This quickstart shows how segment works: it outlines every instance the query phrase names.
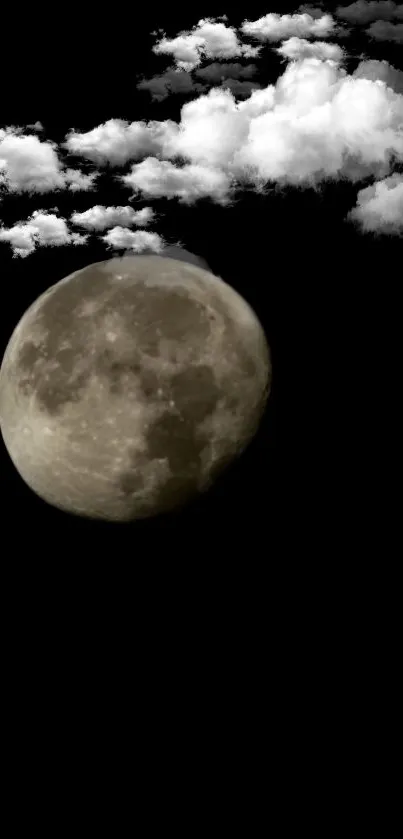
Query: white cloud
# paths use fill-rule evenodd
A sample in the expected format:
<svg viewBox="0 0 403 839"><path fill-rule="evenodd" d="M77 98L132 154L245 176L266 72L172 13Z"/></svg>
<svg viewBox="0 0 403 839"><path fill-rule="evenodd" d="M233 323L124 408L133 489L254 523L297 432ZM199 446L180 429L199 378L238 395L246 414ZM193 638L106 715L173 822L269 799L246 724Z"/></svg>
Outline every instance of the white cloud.
<svg viewBox="0 0 403 839"><path fill-rule="evenodd" d="M94 173L86 174L79 170L67 168L64 173L65 183L69 190L74 192L79 191L89 191L95 188L95 184L98 174Z"/></svg>
<svg viewBox="0 0 403 839"><path fill-rule="evenodd" d="M0 130L0 186L13 193L44 193L59 189L69 189L75 191L93 189L97 173L87 175L78 170L70 169L64 170L58 157L56 144L49 141L41 141L36 135L23 135L21 128L10 127L4 130Z"/></svg>
<svg viewBox="0 0 403 839"><path fill-rule="evenodd" d="M259 54L259 48L249 46L241 43L238 38L235 29L211 18L200 19L196 26L189 32L184 31L174 38L170 39L163 37L153 48L154 53L172 55L174 56L177 66L185 70L190 70L199 65L204 58L214 58L225 59L242 56L251 57Z"/></svg>
<svg viewBox="0 0 403 839"><path fill-rule="evenodd" d="M65 220L45 210L38 210L33 213L26 222L21 222L8 229L0 228L0 241L7 242L11 245L14 255L24 257L30 254L39 246L58 246L68 244L84 244L88 237L75 233L70 233Z"/></svg>
<svg viewBox="0 0 403 839"><path fill-rule="evenodd" d="M116 166L123 165L131 160L139 159L147 155L154 155L163 153L172 136L177 130L177 124L170 120L164 122L150 121L148 124L142 121L129 123L120 119L111 119L106 122L87 132L80 133L72 130L67 136L64 146L70 153L84 157L100 165L110 164Z"/></svg>
<svg viewBox="0 0 403 839"><path fill-rule="evenodd" d="M284 41L281 47L274 50L281 56L289 60L299 60L312 57L322 60L332 60L338 62L342 61L344 54L343 48L338 45L320 41L310 42L305 39L294 36Z"/></svg>
<svg viewBox="0 0 403 839"><path fill-rule="evenodd" d="M314 18L309 14L305 13L301 14L288 14L282 15L271 13L259 19L254 21L245 20L241 26L241 30L244 34L262 41L277 41L294 36L299 37L327 37L335 33L336 24L331 15L326 14L319 18Z"/></svg>
<svg viewBox="0 0 403 839"><path fill-rule="evenodd" d="M151 207L145 207L140 210L136 211L130 206L126 206L108 207L100 205L96 205L86 211L81 213L73 213L69 220L74 224L87 229L100 231L117 226L124 228L134 225L143 226L147 226L153 219L155 214Z"/></svg>
<svg viewBox="0 0 403 839"><path fill-rule="evenodd" d="M359 225L364 232L369 232L392 234L403 233L403 174L395 174L380 181L360 191L357 198L357 206L349 213L349 219Z"/></svg>
<svg viewBox="0 0 403 839"><path fill-rule="evenodd" d="M48 142L41 142L39 138L33 135L23 136L10 130L0 131L0 183L6 187L11 192L33 192L43 193L64 187L64 179L54 143Z"/></svg>
<svg viewBox="0 0 403 839"><path fill-rule="evenodd" d="M179 167L168 161L163 161L150 157L140 163L133 166L130 173L120 178L123 183L137 192L142 192L145 196L157 198L162 197L170 198L177 197L183 203L190 204L201 198L209 197L218 203L227 203L230 184L228 175L218 169L204 165L186 165Z"/></svg>
<svg viewBox="0 0 403 839"><path fill-rule="evenodd" d="M101 237L108 247L118 249L127 249L139 253L145 250L155 251L157 253L163 249L164 245L164 241L159 234L146 231L131 231L120 226L116 226L105 235Z"/></svg>

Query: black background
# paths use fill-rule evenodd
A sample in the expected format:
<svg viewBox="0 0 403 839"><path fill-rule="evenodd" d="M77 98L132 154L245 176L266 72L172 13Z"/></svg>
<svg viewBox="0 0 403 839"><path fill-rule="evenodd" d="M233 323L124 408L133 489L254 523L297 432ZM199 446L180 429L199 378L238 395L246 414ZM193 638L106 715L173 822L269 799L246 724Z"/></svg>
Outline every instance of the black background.
<svg viewBox="0 0 403 839"><path fill-rule="evenodd" d="M355 522L365 509L363 485L373 474L377 457L373 440L373 419L384 403L381 394L389 374L381 357L393 355L396 282L401 263L402 239L361 233L345 222L346 213L355 205L357 190L367 184L324 184L318 191L285 189L258 196L249 191L239 194L233 207L223 208L204 200L189 208L174 201L143 201L156 209L160 217L153 227L170 243L180 239L186 249L200 255L220 277L235 287L254 306L266 331L273 359L273 388L260 431L244 456L227 472L212 491L185 511L169 516L123 526L86 522L53 509L34 495L16 473L5 450L0 448L4 522L21 542L29 537L34 547L44 533L56 533L60 550L70 537L80 554L106 552L107 543L136 557L139 546L169 553L181 547L191 558L199 540L206 539L211 555L265 563L274 551L298 557L312 546L331 553L345 522ZM123 10L118 20L80 12L79 23L66 12L52 20L47 14L25 18L24 32L13 38L13 24L8 25L10 57L1 59L7 78L2 104L2 125L23 125L40 120L45 128L43 138L61 142L70 128L86 131L109 119L178 119L186 97L172 96L161 103L152 102L148 93L136 91L137 80L162 72L171 63L168 57L152 55L152 30L162 28L171 37L204 17L222 14L223 10L209 3L185 7L176 18L173 10ZM1 353L25 308L46 288L74 270L113 254L94 238L84 247L39 248L25 259L13 258L10 246L0 245L3 299L1 311ZM53 193L46 195L7 197L0 208L3 224L9 226L40 208L57 207L64 217L98 203L110 205L126 203L130 193L121 189L106 171L94 193ZM347 70L357 65L359 54L386 59L399 68L399 46L371 42L358 32L345 43L349 54ZM282 71L280 58L267 48L258 81L272 84ZM246 12L229 16L232 26L267 13L265 4L251 3ZM279 12L296 12L294 5L282 3ZM70 159L69 164L85 167L82 160Z"/></svg>

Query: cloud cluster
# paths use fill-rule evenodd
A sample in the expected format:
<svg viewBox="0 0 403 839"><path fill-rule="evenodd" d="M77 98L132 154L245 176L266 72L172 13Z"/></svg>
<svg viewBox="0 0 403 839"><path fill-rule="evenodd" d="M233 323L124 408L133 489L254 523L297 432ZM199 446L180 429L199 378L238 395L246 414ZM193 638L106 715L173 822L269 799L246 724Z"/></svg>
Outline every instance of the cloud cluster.
<svg viewBox="0 0 403 839"><path fill-rule="evenodd" d="M34 251L37 246L59 246L68 244L77 245L85 244L88 236L70 232L65 220L46 210L36 210L25 222L21 222L8 229L0 228L0 241L7 242L11 245L14 256L26 257Z"/></svg>
<svg viewBox="0 0 403 839"><path fill-rule="evenodd" d="M336 9L336 15L344 20L349 24L356 25L365 25L370 24L365 31L367 35L370 39L381 41L388 41L398 43L403 43L403 24L394 22L403 19L403 4L397 4L391 0L369 0L369 3L364 0L358 0L345 8L341 6Z"/></svg>
<svg viewBox="0 0 403 839"><path fill-rule="evenodd" d="M82 153L92 159L101 153L103 162L113 165L136 160L129 172L118 177L124 185L147 198L176 198L183 203L191 204L204 197L224 205L233 202L236 188L250 185L258 191L273 183L282 186L315 187L326 181L345 179L355 182L372 175L376 179L388 178L395 163L403 161L403 97L401 93L401 73L386 62L362 61L350 76L342 65L344 54L339 46L322 42L312 43L292 35L277 51L290 62L275 84L253 92L244 101L238 102L230 89L214 88L182 106L180 121L128 123L113 121L80 136ZM385 200L393 200L389 189Z"/></svg>
<svg viewBox="0 0 403 839"><path fill-rule="evenodd" d="M165 36L159 40L153 48L155 54L173 55L177 66L185 70L191 70L199 65L204 58L223 59L238 57L253 57L259 54L259 48L246 45L241 43L234 28L229 26L222 22L210 18L200 19L196 26L189 32L184 31L171 40Z"/></svg>
<svg viewBox="0 0 403 839"><path fill-rule="evenodd" d="M141 227L146 226L154 219L155 213L151 207L145 207L140 210L136 211L130 206L112 206L108 207L101 205L96 205L91 208L81 213L73 213L70 218L71 223L77 226L82 227L88 230L100 231L117 226L121 228L128 228L135 225Z"/></svg>
<svg viewBox="0 0 403 839"><path fill-rule="evenodd" d="M94 188L96 179L96 173L87 175L80 170L64 169L58 157L56 145L49 141L41 141L36 135L22 135L21 129L0 129L0 187L4 190L14 193L44 193L60 189L68 189L72 191L82 190L86 191Z"/></svg>

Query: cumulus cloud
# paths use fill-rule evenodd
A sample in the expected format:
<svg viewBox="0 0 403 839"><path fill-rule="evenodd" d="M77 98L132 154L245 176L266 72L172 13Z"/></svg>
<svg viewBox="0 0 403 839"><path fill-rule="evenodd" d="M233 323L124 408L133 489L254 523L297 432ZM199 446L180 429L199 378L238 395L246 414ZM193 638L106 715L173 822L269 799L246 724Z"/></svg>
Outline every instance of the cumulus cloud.
<svg viewBox="0 0 403 839"><path fill-rule="evenodd" d="M367 36L375 40L388 41L398 43L403 43L403 24L394 24L390 22L380 20L373 23L371 25L366 31Z"/></svg>
<svg viewBox="0 0 403 839"><path fill-rule="evenodd" d="M78 132L71 130L67 136L64 146L70 153L83 157L100 165L123 165L131 160L139 159L147 155L163 154L171 139L178 130L176 123L170 120L163 122L151 121L147 124L143 121L134 122L130 123L120 119L111 119L87 132Z"/></svg>
<svg viewBox="0 0 403 839"><path fill-rule="evenodd" d="M396 173L358 192L357 205L349 214L349 219L358 225L365 232L372 232L382 234L396 234L403 233L403 175Z"/></svg>
<svg viewBox="0 0 403 839"><path fill-rule="evenodd" d="M177 66L185 70L191 70L199 65L203 59L208 58L226 59L240 56L251 57L259 55L259 48L243 44L239 40L234 28L211 18L200 19L196 26L190 31L183 31L173 39L169 39L164 36L153 48L154 54L164 54L174 56Z"/></svg>
<svg viewBox="0 0 403 839"><path fill-rule="evenodd" d="M246 35L262 41L279 41L293 36L300 37L328 37L335 33L336 24L331 15L325 14L317 18L312 17L312 15L306 13L298 14L288 14L282 15L271 13L255 21L244 20L240 30Z"/></svg>
<svg viewBox="0 0 403 839"><path fill-rule="evenodd" d="M352 76L336 62L314 58L304 58L290 63L275 84L254 92L244 102L237 102L229 90L215 88L183 106L178 131L172 132L168 161L150 157L133 166L130 173L121 179L125 185L146 196L174 198L189 204L205 196L223 204L230 203L237 187L250 185L259 191L272 182L281 186L316 186L328 180L347 179L354 183L369 176L384 178L389 175L395 163L403 161L403 97L390 86L390 79L400 79L389 65L382 63L381 79L374 77L374 71L364 61Z"/></svg>
<svg viewBox="0 0 403 839"><path fill-rule="evenodd" d="M338 45L320 41L310 42L305 39L294 36L284 41L280 48L274 49L277 53L286 59L291 60L299 60L305 58L313 57L322 60L332 60L338 62L342 60L344 56L344 50Z"/></svg>
<svg viewBox="0 0 403 839"><path fill-rule="evenodd" d="M140 210L136 211L130 206L112 206L108 207L100 205L96 205L91 208L81 213L76 212L71 215L70 220L74 225L82 227L89 230L99 231L118 226L121 228L127 228L136 225L141 227L146 226L153 220L155 213L151 207L145 207Z"/></svg>
<svg viewBox="0 0 403 839"><path fill-rule="evenodd" d="M56 145L49 141L41 141L36 135L22 135L21 129L8 128L0 131L0 185L9 192L24 193L44 193L55 190L67 188L74 191L92 189L96 178L96 173L87 176L79 170L68 169L64 170L58 157Z"/></svg>
<svg viewBox="0 0 403 839"><path fill-rule="evenodd" d="M370 0L368 3L363 0L359 0L348 6L338 6L334 14L350 23L365 24L379 20L387 21L403 19L403 5L397 4L391 0Z"/></svg>
<svg viewBox="0 0 403 839"><path fill-rule="evenodd" d="M77 245L85 243L88 237L77 233L71 233L68 229L66 221L52 213L45 210L37 210L26 221L17 223L12 228L0 228L0 241L9 243L12 247L14 256L26 257L34 251L37 246L59 246L69 244Z"/></svg>
<svg viewBox="0 0 403 839"><path fill-rule="evenodd" d="M150 251L158 253L164 248L164 241L159 234L146 231L131 231L126 228L120 226L116 226L101 238L109 248L120 249L126 249L138 253L145 251Z"/></svg>
<svg viewBox="0 0 403 839"><path fill-rule="evenodd" d="M158 198L172 198L177 197L181 203L191 204L202 198L210 198L218 203L227 204L230 185L230 180L227 174L212 166L196 164L189 164L179 167L168 161L164 161L149 157L140 163L133 166L130 173L121 177L121 182L126 186L149 197Z"/></svg>
<svg viewBox="0 0 403 839"><path fill-rule="evenodd" d="M397 69L384 60L362 60L352 75L356 78L365 78L374 81L379 80L384 81L387 86L391 88L397 93L403 93L403 71Z"/></svg>

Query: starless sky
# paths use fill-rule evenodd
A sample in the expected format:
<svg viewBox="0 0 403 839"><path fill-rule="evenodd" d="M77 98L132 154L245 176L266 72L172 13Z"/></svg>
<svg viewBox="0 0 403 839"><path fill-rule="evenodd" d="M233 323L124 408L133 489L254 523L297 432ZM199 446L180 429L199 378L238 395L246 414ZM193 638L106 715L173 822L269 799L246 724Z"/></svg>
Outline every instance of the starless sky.
<svg viewBox="0 0 403 839"><path fill-rule="evenodd" d="M321 323L341 308L336 296L343 287L343 306L349 310L348 296L359 282L367 287L387 269L394 276L403 251L403 5L387 0L351 4L249 3L229 14L216 3L186 4L186 10L158 9L125 12L117 21L109 16L71 21L66 13L57 19L24 18L24 32L6 27L16 53L14 73L2 57L5 83L0 110L0 259L6 288L1 309L3 350L23 310L51 284L88 263L125 253L162 252L166 246L179 246L197 255L252 303L267 331L277 375L282 363L279 333L287 338L295 358L309 354L289 327L302 311L311 328L316 307Z"/></svg>

